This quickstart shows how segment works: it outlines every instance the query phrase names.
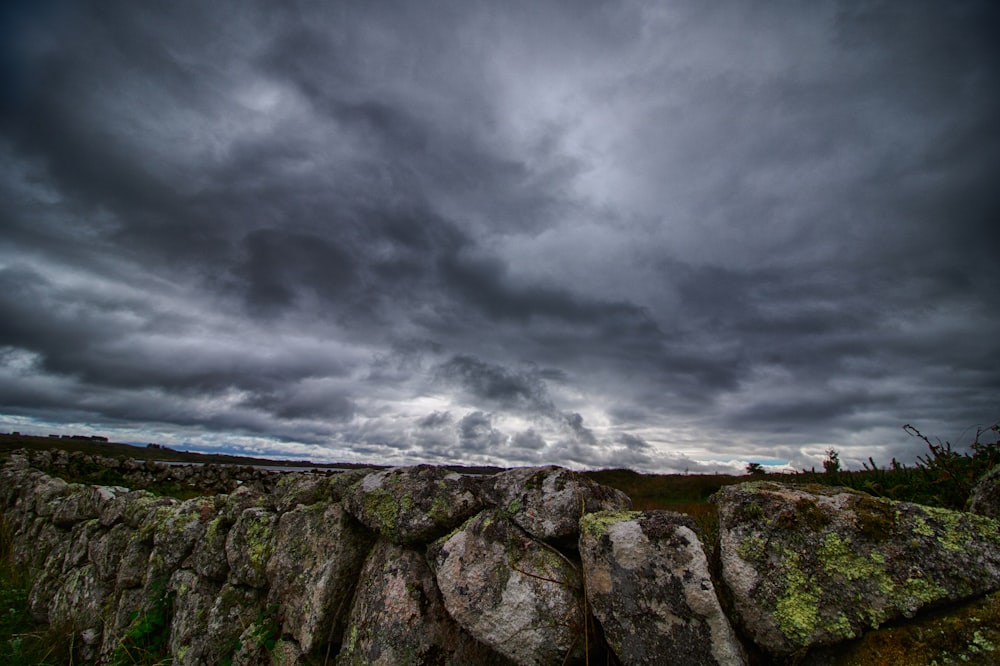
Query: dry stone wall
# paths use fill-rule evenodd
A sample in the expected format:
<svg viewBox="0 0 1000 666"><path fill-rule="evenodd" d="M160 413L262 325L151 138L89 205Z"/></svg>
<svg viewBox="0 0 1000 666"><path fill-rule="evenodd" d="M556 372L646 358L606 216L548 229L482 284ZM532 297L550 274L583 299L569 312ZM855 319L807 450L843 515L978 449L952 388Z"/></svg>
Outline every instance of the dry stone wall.
<svg viewBox="0 0 1000 666"><path fill-rule="evenodd" d="M320 474L267 475L230 487L228 492L181 501L127 488L73 485L35 469L28 454L13 454L0 471L0 510L15 534L15 558L39 572L29 600L34 616L76 633L80 661L99 662L128 646L138 623L158 612L163 619L173 664L557 664L578 663L683 664L807 663L823 646L849 641L885 623L913 617L923 609L1000 590L1000 525L994 518L881 500L841 489L804 488L761 482L725 488L716 498L720 517L719 544L709 544L689 517L662 511L632 512L627 496L560 467L515 469L487 477L465 476L430 466Z"/></svg>

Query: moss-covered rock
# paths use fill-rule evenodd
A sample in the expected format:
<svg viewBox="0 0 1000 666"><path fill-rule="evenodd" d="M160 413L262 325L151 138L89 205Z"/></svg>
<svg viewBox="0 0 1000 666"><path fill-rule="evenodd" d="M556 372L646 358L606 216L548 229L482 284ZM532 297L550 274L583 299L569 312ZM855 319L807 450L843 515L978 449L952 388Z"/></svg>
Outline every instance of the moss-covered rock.
<svg viewBox="0 0 1000 666"><path fill-rule="evenodd" d="M429 542L449 532L482 508L478 479L449 472L444 468L427 465L397 468L368 474L344 496L344 507L365 525L391 541L403 545Z"/></svg>
<svg viewBox="0 0 1000 666"><path fill-rule="evenodd" d="M745 663L745 656L728 619L723 612L712 581L708 561L694 522L690 517L667 511L596 513L585 515L581 522L580 549L590 607L603 626L606 639L623 665L674 663L708 665ZM664 645L669 645L669 660L665 660Z"/></svg>
<svg viewBox="0 0 1000 666"><path fill-rule="evenodd" d="M551 542L576 544L581 516L586 513L602 511L623 511L631 508L631 500L622 492L599 484L578 473L556 466L533 468L518 468L499 473L484 483L484 494L487 501L536 538Z"/></svg>
<svg viewBox="0 0 1000 666"><path fill-rule="evenodd" d="M889 621L912 616L926 606L969 598L1000 588L1000 524L986 517L876 498L843 489L817 487L806 489L766 482L726 487L716 495L720 514L720 548L724 579L732 594L739 621L756 643L774 655L800 654L811 647L852 639Z"/></svg>
<svg viewBox="0 0 1000 666"><path fill-rule="evenodd" d="M229 567L229 582L235 585L241 585L264 589L268 583L266 569L274 549L274 539L278 518L276 514L263 508L253 507L244 510L228 532L225 549L227 562Z"/></svg>
<svg viewBox="0 0 1000 666"><path fill-rule="evenodd" d="M359 573L373 541L371 534L365 531L344 511L339 503L323 502L298 507L281 515L276 531L273 555L266 570L270 586L269 603L282 608L282 632L295 638L303 652L310 653L329 642L339 642Z"/></svg>

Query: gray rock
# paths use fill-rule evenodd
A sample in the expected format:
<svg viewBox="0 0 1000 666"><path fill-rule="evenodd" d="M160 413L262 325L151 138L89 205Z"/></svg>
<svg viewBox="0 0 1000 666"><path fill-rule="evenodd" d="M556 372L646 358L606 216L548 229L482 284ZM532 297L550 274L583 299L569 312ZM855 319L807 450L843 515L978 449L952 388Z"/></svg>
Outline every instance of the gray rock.
<svg viewBox="0 0 1000 666"><path fill-rule="evenodd" d="M623 511L631 508L631 500L622 492L599 484L578 473L556 466L535 468L518 468L499 473L485 482L484 492L487 502L496 506L520 526L536 538L556 542L562 541L575 544L578 534L580 518L585 513L600 511Z"/></svg>
<svg viewBox="0 0 1000 666"><path fill-rule="evenodd" d="M172 608L173 614L168 645L175 666L196 666L207 663L219 650L212 648L212 639L208 634L209 619L212 609L220 595L222 584L199 577L191 570L181 569L174 573L170 580L169 589L175 595Z"/></svg>
<svg viewBox="0 0 1000 666"><path fill-rule="evenodd" d="M339 666L383 666L435 664L461 666L509 663L506 659L475 641L458 626L446 612L432 572L427 563L423 553L383 540L376 545L362 572L343 645L337 659Z"/></svg>
<svg viewBox="0 0 1000 666"><path fill-rule="evenodd" d="M40 516L53 516L58 508L62 497L70 492L72 486L61 479L41 474L36 477L36 482L30 491L34 502L34 512Z"/></svg>
<svg viewBox="0 0 1000 666"><path fill-rule="evenodd" d="M97 501L93 487L79 484L71 484L66 492L60 499L52 517L53 523L58 527L71 527L76 523L98 517L98 510Z"/></svg>
<svg viewBox="0 0 1000 666"><path fill-rule="evenodd" d="M205 526L204 530L196 541L188 558L184 561L183 566L192 569L200 576L220 582L224 582L228 576L229 568L226 552L226 544L229 530L232 524L225 515L216 515Z"/></svg>
<svg viewBox="0 0 1000 666"><path fill-rule="evenodd" d="M716 496L720 517L720 547L724 580L731 591L738 619L751 638L770 653L781 656L801 653L812 646L836 643L900 617L911 617L924 606L970 598L1000 588L1000 523L986 517L876 498L850 490L815 486L798 488L765 481L723 488Z"/></svg>
<svg viewBox="0 0 1000 666"><path fill-rule="evenodd" d="M974 487L970 497L969 512L1000 520L1000 464L991 470L980 479Z"/></svg>
<svg viewBox="0 0 1000 666"><path fill-rule="evenodd" d="M225 551L230 571L228 579L231 584L262 588L267 586L266 568L273 552L275 530L279 517L272 512L258 507L244 509L227 535Z"/></svg>
<svg viewBox="0 0 1000 666"><path fill-rule="evenodd" d="M339 502L351 487L374 470L359 469L333 473L293 473L281 475L271 494L271 499L277 512L282 513L293 509L300 505L306 506L323 501Z"/></svg>
<svg viewBox="0 0 1000 666"><path fill-rule="evenodd" d="M444 468L427 465L412 467L396 468L366 475L344 498L345 507L361 522L391 541L401 544L427 543L449 532L482 508L477 481L473 478L449 472Z"/></svg>
<svg viewBox="0 0 1000 666"><path fill-rule="evenodd" d="M125 552L134 532L127 525L119 523L109 530L90 540L88 547L88 560L94 564L96 573L101 580L114 581L117 577L122 557Z"/></svg>
<svg viewBox="0 0 1000 666"><path fill-rule="evenodd" d="M51 625L73 627L78 630L93 629L99 634L103 631L103 616L105 604L112 592L111 587L97 576L94 566L88 563L63 575L60 584L51 601L48 612L48 620Z"/></svg>
<svg viewBox="0 0 1000 666"><path fill-rule="evenodd" d="M151 530L136 529L129 532L126 536L125 547L120 559L116 579L116 590L122 590L141 587L144 582L153 545L153 534ZM122 523L128 528L128 523Z"/></svg>
<svg viewBox="0 0 1000 666"><path fill-rule="evenodd" d="M471 519L455 533L429 546L428 553L445 606L449 614L478 641L520 664L561 664L575 646L582 652L584 627L582 584L578 570L557 551L528 537L522 530L496 510L489 510Z"/></svg>
<svg viewBox="0 0 1000 666"><path fill-rule="evenodd" d="M274 555L265 569L270 583L269 603L282 607L283 632L294 637L303 651L308 654L324 643L339 641L359 571L372 544L371 536L360 529L340 504L329 502L302 506L281 515L275 534Z"/></svg>
<svg viewBox="0 0 1000 666"><path fill-rule="evenodd" d="M745 656L727 617L723 614L710 574L709 564L693 520L681 514L663 511L599 513L585 515L581 522L580 549L585 576L587 597L591 610L601 623L608 642L624 666L647 664L734 665L746 663Z"/></svg>
<svg viewBox="0 0 1000 666"><path fill-rule="evenodd" d="M150 571L146 574L150 578L168 578L176 570L192 551L196 543L204 533L207 525L215 513L213 501L209 498L194 498L172 507L169 513L163 512L154 529L153 548L150 558Z"/></svg>
<svg viewBox="0 0 1000 666"><path fill-rule="evenodd" d="M64 558L62 569L64 574L70 570L82 565L88 561L89 546L91 541L105 532L96 518L95 518L84 522L77 523L67 538L69 546Z"/></svg>

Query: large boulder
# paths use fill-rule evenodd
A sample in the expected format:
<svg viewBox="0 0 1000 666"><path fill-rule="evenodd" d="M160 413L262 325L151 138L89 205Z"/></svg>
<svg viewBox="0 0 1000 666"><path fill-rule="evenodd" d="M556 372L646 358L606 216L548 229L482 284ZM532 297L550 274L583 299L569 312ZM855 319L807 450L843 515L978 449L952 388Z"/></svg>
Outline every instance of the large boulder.
<svg viewBox="0 0 1000 666"><path fill-rule="evenodd" d="M732 595L738 619L752 640L775 656L799 654L811 647L850 639L892 620L913 615L926 606L965 599L1000 589L1000 523L990 518L873 497L845 489L810 486L805 488L764 482L725 487L716 496L720 518L720 546L723 577Z"/></svg>
<svg viewBox="0 0 1000 666"><path fill-rule="evenodd" d="M337 502L308 504L282 514L276 528L273 556L265 570L270 584L269 602L282 607L282 631L294 637L305 654L326 643L339 641L357 578L372 543L372 537L360 528Z"/></svg>
<svg viewBox="0 0 1000 666"><path fill-rule="evenodd" d="M585 515L581 521L580 550L585 574L587 598L593 613L600 621L609 644L624 666L651 664L736 665L745 663L745 656L728 619L722 611L710 574L709 564L694 522L689 516L665 511L598 513Z"/></svg>
<svg viewBox="0 0 1000 666"><path fill-rule="evenodd" d="M337 659L339 666L416 666L429 663L458 666L509 664L507 660L475 641L458 626L446 612L432 572L422 552L380 540L362 570L344 642Z"/></svg>
<svg viewBox="0 0 1000 666"><path fill-rule="evenodd" d="M996 519L1000 519L1000 466L999 464L982 477L973 488L970 498L969 512L990 517Z"/></svg>
<svg viewBox="0 0 1000 666"><path fill-rule="evenodd" d="M448 533L482 508L477 479L450 472L445 468L427 465L395 468L366 475L344 498L345 507L361 522L391 541L403 545L429 542Z"/></svg>
<svg viewBox="0 0 1000 666"><path fill-rule="evenodd" d="M485 482L484 493L487 502L497 507L522 528L536 538L552 542L576 543L581 515L587 513L601 511L623 511L631 508L631 500L622 492L599 484L576 472L556 466L534 468L518 468L499 473Z"/></svg>
<svg viewBox="0 0 1000 666"><path fill-rule="evenodd" d="M555 549L532 539L497 510L488 510L471 519L453 534L434 543L428 549L428 557L435 570L436 580L448 613L477 640L520 664L561 664L576 646L583 650L584 621L582 584L578 569Z"/></svg>

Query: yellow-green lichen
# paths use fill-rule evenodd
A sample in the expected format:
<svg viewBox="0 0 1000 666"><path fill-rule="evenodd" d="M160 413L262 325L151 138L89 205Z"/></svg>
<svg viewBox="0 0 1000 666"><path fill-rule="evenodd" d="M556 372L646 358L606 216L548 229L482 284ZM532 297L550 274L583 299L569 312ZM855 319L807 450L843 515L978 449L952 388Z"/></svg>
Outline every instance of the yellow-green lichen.
<svg viewBox="0 0 1000 666"><path fill-rule="evenodd" d="M269 524L263 518L256 518L248 521L245 532L248 559L253 568L262 572L271 556L273 550L272 531Z"/></svg>
<svg viewBox="0 0 1000 666"><path fill-rule="evenodd" d="M736 549L738 555L745 561L756 561L761 559L766 553L766 542L758 535L752 534L741 540Z"/></svg>
<svg viewBox="0 0 1000 666"><path fill-rule="evenodd" d="M797 642L804 643L820 627L820 619L818 609L820 597L820 590L799 567L799 554L794 552L786 552L784 564L785 591L777 600L774 616L782 633L787 637Z"/></svg>
<svg viewBox="0 0 1000 666"><path fill-rule="evenodd" d="M585 514L581 519L581 531L593 538L598 538L605 533L611 525L627 521L636 519L642 515L641 512L629 511L621 511L619 512L597 512L589 514Z"/></svg>

